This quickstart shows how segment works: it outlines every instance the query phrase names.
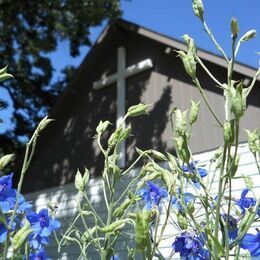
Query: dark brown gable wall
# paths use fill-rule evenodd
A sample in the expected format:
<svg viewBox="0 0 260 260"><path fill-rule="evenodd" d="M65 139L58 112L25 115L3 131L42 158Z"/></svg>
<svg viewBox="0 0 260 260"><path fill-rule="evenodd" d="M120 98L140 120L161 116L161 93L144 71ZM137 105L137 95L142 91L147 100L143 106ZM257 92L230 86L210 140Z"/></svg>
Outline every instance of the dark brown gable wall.
<svg viewBox="0 0 260 260"><path fill-rule="evenodd" d="M151 72L129 78L127 92L127 98L128 106L141 102L150 103L151 107L150 115L132 120L132 124L135 135L128 143L128 153L130 161L134 158L133 149L136 146L142 149L146 149L153 148L162 151L167 150L174 151L172 136L172 130L168 119L171 107L176 106L184 111L190 108L190 100L201 101L201 106L198 121L193 128L193 135L190 143L192 151L195 153L206 151L217 147L222 144L222 130L218 127L214 118L209 111L195 86L185 72L182 63L175 53L167 54L166 51L167 46L132 33L128 35L127 41L127 46L129 58L129 64L135 63L145 58L151 58L154 64L154 68ZM246 114L242 121L241 128L241 136L240 141L246 141L246 136L243 129L253 129L259 127L260 123L260 84L258 82L249 98L248 106ZM213 108L221 120L224 120L224 102L221 91L204 71L198 66L197 75ZM217 77L220 82L226 82L226 69L209 62L204 61L212 73ZM239 80L243 80L245 76L235 72L234 79Z"/></svg>
<svg viewBox="0 0 260 260"><path fill-rule="evenodd" d="M174 151L172 136L172 130L168 119L170 110L173 105L185 110L190 107L190 99L196 101L201 100L201 107L198 121L193 130L194 134L191 140L191 147L193 152L200 152L212 149L222 144L222 135L213 117L208 111L198 92L185 72L182 63L175 53L167 54L165 51L167 46L121 28L112 28L110 32L94 49L80 68L76 77L64 95L53 109L52 117L56 120L41 136L33 164L26 181L26 191L61 185L73 181L77 168L82 168L84 164L90 169L92 174L100 175L103 163L103 159L93 138L97 124L101 120L109 120L114 123L116 119L116 87L112 86L98 91L92 89L92 83L96 80L105 72L109 75L116 70L116 57L117 47L121 45L125 46L127 54L127 67L147 58L152 59L154 65L153 69L134 76L127 80L127 107L142 102L151 104L150 115L131 120L134 134L127 143L127 164L136 158L135 146L144 149L154 148L160 151ZM223 120L223 99L220 90L216 88L214 82L198 67L198 77L206 91L208 98L219 117ZM259 83L250 97L247 114L243 122L242 128L253 129L260 126L260 94L260 88ZM226 70L209 62L205 62L221 82L225 82ZM236 79L241 79L245 76L236 74ZM242 135L241 141L245 141L245 135Z"/></svg>

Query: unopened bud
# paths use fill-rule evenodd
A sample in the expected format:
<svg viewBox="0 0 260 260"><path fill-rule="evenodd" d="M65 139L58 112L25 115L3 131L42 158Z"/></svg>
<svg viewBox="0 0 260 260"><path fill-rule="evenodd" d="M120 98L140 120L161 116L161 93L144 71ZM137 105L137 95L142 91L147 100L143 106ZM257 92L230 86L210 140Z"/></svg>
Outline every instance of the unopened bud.
<svg viewBox="0 0 260 260"><path fill-rule="evenodd" d="M49 119L47 116L43 118L40 122L37 128L37 131L40 132L51 122L55 120L53 119Z"/></svg>
<svg viewBox="0 0 260 260"><path fill-rule="evenodd" d="M104 133L109 125L110 125L112 124L108 121L104 121L103 123L102 119L96 129L97 134L100 136Z"/></svg>
<svg viewBox="0 0 260 260"><path fill-rule="evenodd" d="M147 115L148 113L148 109L149 105L144 104L140 103L140 104L132 106L128 109L127 114L130 117L136 117L142 115Z"/></svg>
<svg viewBox="0 0 260 260"><path fill-rule="evenodd" d="M198 16L203 22L204 18L204 9L203 5L202 0L193 0L193 3L192 4L193 10L196 16Z"/></svg>
<svg viewBox="0 0 260 260"><path fill-rule="evenodd" d="M177 52L183 63L185 71L193 80L196 76L196 61L195 63L194 55L190 52L186 53L182 51L177 51Z"/></svg>
<svg viewBox="0 0 260 260"><path fill-rule="evenodd" d="M251 30L246 33L242 36L240 40L241 42L245 42L254 38L255 38L256 34L256 30L252 29L254 30Z"/></svg>
<svg viewBox="0 0 260 260"><path fill-rule="evenodd" d="M190 125L192 125L197 121L198 111L199 113L200 102L196 103L191 100L191 104L192 103L189 115L189 121Z"/></svg>
<svg viewBox="0 0 260 260"><path fill-rule="evenodd" d="M12 154L8 154L0 158L0 170L4 169L14 157L16 155Z"/></svg>
<svg viewBox="0 0 260 260"><path fill-rule="evenodd" d="M234 18L232 18L231 23L231 27L232 37L233 39L237 38L237 36L239 32L239 28L237 20Z"/></svg>

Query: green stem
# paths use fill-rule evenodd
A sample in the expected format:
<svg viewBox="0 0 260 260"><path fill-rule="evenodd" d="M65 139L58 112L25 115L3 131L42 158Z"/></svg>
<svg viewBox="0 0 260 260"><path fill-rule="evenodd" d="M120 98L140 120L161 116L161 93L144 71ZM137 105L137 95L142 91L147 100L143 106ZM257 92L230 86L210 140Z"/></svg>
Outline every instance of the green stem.
<svg viewBox="0 0 260 260"><path fill-rule="evenodd" d="M196 55L196 59L201 66L205 71L211 78L220 88L224 90L225 89L227 89L223 86L224 85L220 83L212 74L204 64L201 59L197 56Z"/></svg>
<svg viewBox="0 0 260 260"><path fill-rule="evenodd" d="M252 90L256 82L256 81L260 74L260 68L258 68L257 72L256 72L252 81L250 85L247 90L245 97L249 97L248 96Z"/></svg>
<svg viewBox="0 0 260 260"><path fill-rule="evenodd" d="M207 33L215 45L216 47L221 53L227 63L230 61L228 59L227 56L224 51L218 43L215 38L211 31L208 27L208 26L205 21L204 19L203 21L203 25Z"/></svg>
<svg viewBox="0 0 260 260"><path fill-rule="evenodd" d="M222 196L221 196L223 184L223 176L225 168L226 156L227 149L226 145L224 145L222 162L219 176L218 193L218 197L216 207L215 228L214 226L214 236L218 241L218 235L220 218L220 214L221 200ZM217 248L215 244L214 249L214 253L216 258L218 258Z"/></svg>
<svg viewBox="0 0 260 260"><path fill-rule="evenodd" d="M223 127L223 125L220 120L219 120L217 116L213 110L203 90L198 79L198 78L195 77L193 80L194 83L197 87L207 106L210 111L220 126Z"/></svg>

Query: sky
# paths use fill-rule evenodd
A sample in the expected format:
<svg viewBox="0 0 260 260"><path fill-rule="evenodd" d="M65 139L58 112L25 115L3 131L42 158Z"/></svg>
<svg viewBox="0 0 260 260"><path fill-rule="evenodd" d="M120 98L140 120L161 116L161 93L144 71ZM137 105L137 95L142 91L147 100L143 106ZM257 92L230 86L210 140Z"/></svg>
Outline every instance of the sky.
<svg viewBox="0 0 260 260"><path fill-rule="evenodd" d="M208 36L203 30L201 22L193 13L191 0L122 0L121 4L123 12L123 18L127 20L174 38L180 40L182 35L186 33L195 39L197 47L218 54ZM253 67L257 68L259 64L259 55L255 54L260 51L260 0L204 0L205 20L220 44L224 48L228 55L230 55L231 43L230 23L232 16L238 20L241 36L247 31L251 29L256 29L258 33L255 39L246 43L242 44L240 51L237 57L238 61ZM67 64L79 66L83 59L86 55L90 48L85 47L81 48L81 54L76 58L71 58L69 54L69 48L67 42L59 42L57 51L50 55L55 70L54 79L58 78L61 69ZM0 132L4 131L10 127L10 119L12 108L11 106L7 111L0 111L0 117L4 120L5 125L1 127ZM103 21L102 25L91 29L91 39L93 43L107 23ZM0 96L9 99L5 92L0 91Z"/></svg>

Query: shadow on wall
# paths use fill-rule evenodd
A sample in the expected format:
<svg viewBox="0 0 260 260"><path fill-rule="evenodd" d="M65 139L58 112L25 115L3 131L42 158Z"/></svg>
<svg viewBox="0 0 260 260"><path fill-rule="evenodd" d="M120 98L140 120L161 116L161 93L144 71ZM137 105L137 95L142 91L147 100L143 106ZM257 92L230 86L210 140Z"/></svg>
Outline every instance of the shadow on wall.
<svg viewBox="0 0 260 260"><path fill-rule="evenodd" d="M63 102L63 109L56 111L55 118L55 122L51 124L41 136L37 147L33 164L26 178L24 189L25 192L61 185L74 181L75 174L78 168L83 171L85 165L90 170L92 177L101 175L103 167L103 156L100 151L95 138L95 129L100 120L108 120L115 124L116 118L116 86L112 85L99 91L94 91L90 88L81 93L68 93L66 98ZM154 148L162 151L166 149L166 143L162 140L162 135L166 127L168 120L168 112L172 103L171 98L170 86L163 87L162 94L151 108L150 115L131 119L134 136L129 139L127 146L131 151L128 158L127 163L128 164L137 157L134 147L136 146L142 149ZM127 107L140 103L143 95L149 86L151 76L151 72L145 72L129 80L127 90L127 94L128 100ZM108 133L102 141L105 147L108 138L116 125L112 125L109 129Z"/></svg>

